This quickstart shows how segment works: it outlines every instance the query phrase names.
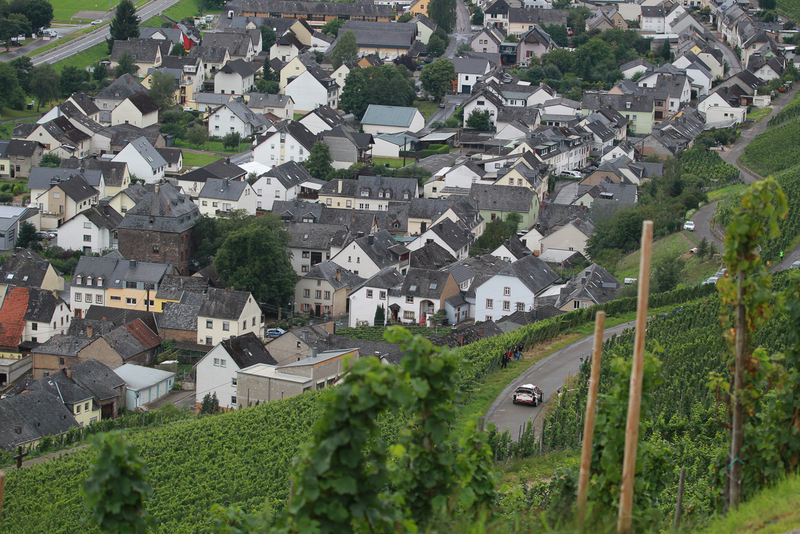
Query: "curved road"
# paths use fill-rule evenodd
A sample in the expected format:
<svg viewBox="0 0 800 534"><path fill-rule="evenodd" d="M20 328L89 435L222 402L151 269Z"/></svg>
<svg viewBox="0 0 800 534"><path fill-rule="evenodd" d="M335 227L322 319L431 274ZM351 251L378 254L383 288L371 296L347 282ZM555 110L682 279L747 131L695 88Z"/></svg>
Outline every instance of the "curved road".
<svg viewBox="0 0 800 534"><path fill-rule="evenodd" d="M552 401L552 395L555 391L563 386L565 380L570 374L574 375L578 372L581 358L585 358L591 355L593 340L593 336L587 336L555 352L538 363L519 376L505 388L498 398L487 411L486 418L488 422L494 423L499 433L508 428L513 440L518 440L520 426L525 425L529 420L537 418L541 412L544 404ZM513 392L520 384L532 383L541 388L547 401L543 404L534 408L527 406L513 404L511 398ZM635 321L611 327L605 329L604 339L608 339L613 334L619 334L624 330L635 326Z"/></svg>

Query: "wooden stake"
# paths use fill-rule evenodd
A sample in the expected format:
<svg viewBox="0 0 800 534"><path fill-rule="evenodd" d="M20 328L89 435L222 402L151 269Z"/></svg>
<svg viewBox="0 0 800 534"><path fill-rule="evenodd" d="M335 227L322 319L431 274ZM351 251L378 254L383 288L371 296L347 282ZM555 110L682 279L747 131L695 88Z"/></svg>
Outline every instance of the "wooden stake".
<svg viewBox="0 0 800 534"><path fill-rule="evenodd" d="M604 326L606 315L604 311L597 311L596 319L591 371L584 429L584 439L582 448L577 503L579 530L583 524L588 492L588 486L591 463L597 394L598 394Z"/></svg>
<svg viewBox="0 0 800 534"><path fill-rule="evenodd" d="M679 529L682 510L682 502L684 490L685 478L685 468L681 468L679 482L679 484L674 522L674 529L677 533Z"/></svg>
<svg viewBox="0 0 800 534"><path fill-rule="evenodd" d="M5 477L5 473L4 471L0 471L0 523L1 525L3 504L4 491Z"/></svg>
<svg viewBox="0 0 800 534"><path fill-rule="evenodd" d="M632 526L632 513L634 482L639 432L644 359L644 347L647 322L650 268L652 248L653 221L644 221L641 246L636 328L633 361L630 383L628 414L626 429L626 436L617 530L619 534L630 534Z"/></svg>
<svg viewBox="0 0 800 534"><path fill-rule="evenodd" d="M741 400L744 383L746 312L743 302L743 274L740 269L738 274L735 352L734 387L733 408L732 433L728 484L729 486L729 511L735 510L738 506L740 500L741 490L740 482L742 477L741 472L742 462L740 458L743 440L743 425L744 413Z"/></svg>

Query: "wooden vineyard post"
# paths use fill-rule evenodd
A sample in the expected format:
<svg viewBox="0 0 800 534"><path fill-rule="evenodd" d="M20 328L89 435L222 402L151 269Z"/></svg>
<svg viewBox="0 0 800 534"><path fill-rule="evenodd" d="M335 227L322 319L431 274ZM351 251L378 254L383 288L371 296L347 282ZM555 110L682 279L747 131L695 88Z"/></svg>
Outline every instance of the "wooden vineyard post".
<svg viewBox="0 0 800 534"><path fill-rule="evenodd" d="M647 321L650 267L652 250L653 221L644 221L643 225L640 260L639 282L637 304L637 316L633 360L630 382L630 387L621 488L617 532L621 534L630 534L632 526L632 514L634 483L638 444L644 360L644 350Z"/></svg>
<svg viewBox="0 0 800 534"><path fill-rule="evenodd" d="M5 473L4 471L0 471L0 526L2 523L2 517L3 503L4 491L5 477Z"/></svg>
<svg viewBox="0 0 800 534"><path fill-rule="evenodd" d="M602 311L597 311L596 319L591 371L585 421L579 479L577 505L579 528L582 527L585 516L592 451L597 394L598 394L604 326L606 314Z"/></svg>

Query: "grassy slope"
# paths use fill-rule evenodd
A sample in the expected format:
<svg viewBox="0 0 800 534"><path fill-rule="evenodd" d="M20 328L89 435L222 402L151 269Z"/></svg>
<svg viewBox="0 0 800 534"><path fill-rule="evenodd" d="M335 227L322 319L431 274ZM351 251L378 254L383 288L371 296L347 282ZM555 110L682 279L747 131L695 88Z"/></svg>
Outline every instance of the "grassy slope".
<svg viewBox="0 0 800 534"><path fill-rule="evenodd" d="M54 64L55 69L60 72L65 66L74 66L80 69L82 69L99 61L108 56L108 46L106 42L102 42L68 58L59 61Z"/></svg>
<svg viewBox="0 0 800 534"><path fill-rule="evenodd" d="M767 534L777 534L784 533L800 526L800 477L792 476L773 487L763 490L756 497L740 506L738 510L714 522L703 534L748 534L752 533Z"/></svg>
<svg viewBox="0 0 800 534"><path fill-rule="evenodd" d="M59 0L53 3L54 20L69 21L74 14L80 11L109 11L109 3L104 0ZM120 0L110 0L111 6L116 6Z"/></svg>
<svg viewBox="0 0 800 534"><path fill-rule="evenodd" d="M777 0L778 10L784 13L788 16L795 21L800 21L800 3L796 0Z"/></svg>
<svg viewBox="0 0 800 534"><path fill-rule="evenodd" d="M687 254L690 248L695 247L698 241L690 232L682 231L655 241L653 245L653 263L666 256L677 252L681 254ZM693 256L688 259L683 274L683 283L690 285L698 283L712 275L719 269L719 265L713 260L701 261ZM640 252L636 251L622 258L615 267L613 272L617 279L629 278L638 278Z"/></svg>

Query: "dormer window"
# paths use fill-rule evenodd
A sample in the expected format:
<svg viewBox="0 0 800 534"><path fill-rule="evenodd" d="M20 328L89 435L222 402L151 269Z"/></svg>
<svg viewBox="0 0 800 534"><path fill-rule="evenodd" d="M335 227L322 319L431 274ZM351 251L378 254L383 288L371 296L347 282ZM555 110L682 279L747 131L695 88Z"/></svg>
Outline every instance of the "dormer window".
<svg viewBox="0 0 800 534"><path fill-rule="evenodd" d="M380 198L384 198L384 195L383 191L379 191L378 196Z"/></svg>
<svg viewBox="0 0 800 534"><path fill-rule="evenodd" d="M87 277L86 282L87 282L87 286L91 286L92 284L93 279L90 275L90 277Z"/></svg>
<svg viewBox="0 0 800 534"><path fill-rule="evenodd" d="M103 278L102 277L98 277L96 281L96 286L98 287L102 287Z"/></svg>
<svg viewBox="0 0 800 534"><path fill-rule="evenodd" d="M409 193L405 192L407 193L404 193L404 199L407 200L409 199Z"/></svg>
<svg viewBox="0 0 800 534"><path fill-rule="evenodd" d="M361 197L368 197L369 195L369 191L367 190L362 190L361 193Z"/></svg>
<svg viewBox="0 0 800 534"><path fill-rule="evenodd" d="M76 283L77 285L81 285L82 283L82 275L81 277L80 275L76 277Z"/></svg>

